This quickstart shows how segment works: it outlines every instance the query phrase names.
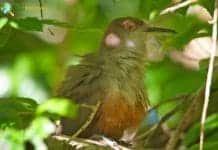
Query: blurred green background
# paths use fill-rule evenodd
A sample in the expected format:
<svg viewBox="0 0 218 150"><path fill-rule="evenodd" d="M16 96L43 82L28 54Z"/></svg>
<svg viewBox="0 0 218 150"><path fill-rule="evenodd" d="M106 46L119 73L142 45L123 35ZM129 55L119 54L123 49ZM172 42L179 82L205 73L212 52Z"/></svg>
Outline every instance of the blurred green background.
<svg viewBox="0 0 218 150"><path fill-rule="evenodd" d="M168 56L169 52L173 49L182 50L187 43L194 38L198 37L211 35L211 28L209 24L201 21L196 17L186 15L188 7L184 7L173 13L161 16L159 14L162 10L176 3L174 0L80 0L42 0L42 4L41 8L38 0L30 0L26 1L20 0L12 1L0 0L0 61L0 98L19 97L24 97L33 99L38 103L42 103L47 99L55 96L60 83L63 79L66 69L69 65L78 63L82 56L96 51L106 28L112 19L125 16L134 16L142 19L153 26L166 27L173 29L178 33L167 37L160 35L154 37L161 43L161 52L166 56L158 62L152 62L146 65L145 76L144 80L151 105L155 105L169 99L180 95L195 94L205 84L206 70L205 68L197 70L188 69L179 64L174 63ZM179 101L173 101L158 109L158 113L162 116L174 107ZM206 0L199 0L198 3L206 8L210 14L212 14L214 1ZM186 108L183 108L179 114L174 116L169 120L170 127L174 128L177 124ZM45 122L50 125L45 118L36 118L40 122ZM212 119L214 124L218 124L216 115ZM18 131L10 131L19 138ZM200 127L191 131L196 133ZM187 145L193 140L187 139ZM154 55L159 60L160 55ZM43 16L39 12L42 8ZM10 5L1 5L6 2ZM217 129L217 126L212 129ZM44 133L41 138L44 138Z"/></svg>
<svg viewBox="0 0 218 150"><path fill-rule="evenodd" d="M11 96L28 97L35 99L39 102L49 97L54 96L59 83L63 78L65 72L66 66L77 63L81 56L96 51L102 37L107 24L114 18L122 16L134 16L156 25L169 27L176 30L179 34L171 38L166 45L175 46L181 48L194 36L195 32L190 35L186 34L187 30L192 30L194 25L199 22L185 16L185 8L172 15L161 17L157 17L160 11L168 6L172 5L172 1L168 0L147 1L145 0L80 0L68 0L62 1L58 0L48 1L42 1L43 19L51 19L62 22L67 22L70 28L66 28L58 26L46 25L33 19L23 21L21 18L30 17L41 19L39 3L37 0L30 0L28 1L11 1L12 9L14 13L14 17L8 17L13 21L17 21L18 29L13 28L13 26L6 26L1 30L0 41L1 41L0 48L0 97L7 97ZM145 80L147 84L150 99L157 102L161 99L168 98L173 95L192 91L198 88L201 83L204 76L202 73L194 72L193 73L186 70L182 70L168 60L162 63L149 66L147 73L148 78ZM189 81L195 83L190 85ZM178 78L183 74L181 79ZM186 19L185 24L183 19ZM42 30L42 32L36 32ZM161 89L167 90L162 91ZM195 30L197 30L195 25Z"/></svg>

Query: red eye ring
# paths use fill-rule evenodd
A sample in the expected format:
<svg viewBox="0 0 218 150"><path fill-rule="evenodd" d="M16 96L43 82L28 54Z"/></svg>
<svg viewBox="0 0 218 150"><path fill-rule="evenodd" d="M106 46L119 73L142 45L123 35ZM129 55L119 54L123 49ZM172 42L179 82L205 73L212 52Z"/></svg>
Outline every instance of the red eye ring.
<svg viewBox="0 0 218 150"><path fill-rule="evenodd" d="M131 31L135 31L136 29L136 24L130 20L126 20L122 22L121 25L125 30Z"/></svg>

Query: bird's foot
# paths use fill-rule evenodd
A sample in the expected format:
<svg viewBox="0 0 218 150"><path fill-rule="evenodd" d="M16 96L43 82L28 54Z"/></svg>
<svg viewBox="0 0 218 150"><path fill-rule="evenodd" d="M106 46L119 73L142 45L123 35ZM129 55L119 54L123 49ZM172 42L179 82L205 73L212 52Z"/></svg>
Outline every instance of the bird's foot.
<svg viewBox="0 0 218 150"><path fill-rule="evenodd" d="M107 145L107 146L111 147L111 148L116 150L117 148L118 146L119 148L119 143L116 141L110 138L100 135L93 135L91 138L91 139L99 142L103 144L103 145Z"/></svg>
<svg viewBox="0 0 218 150"><path fill-rule="evenodd" d="M93 140L101 142L103 144L110 146L112 148L121 146L130 147L133 145L130 143L125 142L127 141L120 140L116 140L106 137L102 135L94 135L90 138Z"/></svg>
<svg viewBox="0 0 218 150"><path fill-rule="evenodd" d="M127 147L131 147L132 145L132 143L126 141L120 140L118 141L117 141L119 145L121 145Z"/></svg>

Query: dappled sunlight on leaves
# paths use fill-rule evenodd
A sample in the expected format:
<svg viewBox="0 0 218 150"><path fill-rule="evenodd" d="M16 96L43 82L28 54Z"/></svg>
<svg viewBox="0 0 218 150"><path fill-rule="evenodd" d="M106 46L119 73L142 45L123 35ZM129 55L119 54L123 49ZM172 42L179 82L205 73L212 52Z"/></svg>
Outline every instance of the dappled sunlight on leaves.
<svg viewBox="0 0 218 150"><path fill-rule="evenodd" d="M58 115L68 117L74 118L76 115L76 113L78 108L76 104L75 104L71 101L66 99L60 98L54 98L50 99L46 101L39 106L36 111L37 114L49 113Z"/></svg>

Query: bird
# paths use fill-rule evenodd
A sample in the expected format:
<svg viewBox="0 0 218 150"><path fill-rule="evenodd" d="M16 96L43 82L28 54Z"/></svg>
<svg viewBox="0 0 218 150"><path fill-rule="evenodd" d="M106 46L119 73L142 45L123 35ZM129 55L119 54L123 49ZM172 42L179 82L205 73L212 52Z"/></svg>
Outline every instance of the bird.
<svg viewBox="0 0 218 150"><path fill-rule="evenodd" d="M144 78L145 66L149 49L145 40L149 38L148 34L154 32L173 32L172 30L163 28L151 27L142 20L134 17L121 17L112 20L105 32L101 41L98 49L95 53L84 56L82 60L79 64L70 66L67 71L64 79L58 91L58 96L61 97L67 98L79 105L77 117L73 119L65 117L61 118L61 134L86 138L96 135L102 135L117 140L121 139L126 135L134 135L145 117L149 106L149 101L147 96L143 80Z"/></svg>

